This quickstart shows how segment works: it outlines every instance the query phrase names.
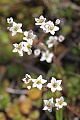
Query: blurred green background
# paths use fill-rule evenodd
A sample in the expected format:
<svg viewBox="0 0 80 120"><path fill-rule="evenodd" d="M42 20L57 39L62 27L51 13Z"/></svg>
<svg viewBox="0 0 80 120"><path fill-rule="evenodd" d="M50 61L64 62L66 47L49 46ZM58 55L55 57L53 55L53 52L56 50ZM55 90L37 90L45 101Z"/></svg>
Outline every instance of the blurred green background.
<svg viewBox="0 0 80 120"><path fill-rule="evenodd" d="M12 53L13 47L13 43L18 43L22 41L22 35L18 34L12 37L10 32L7 29L8 25L6 20L10 17L13 17L14 21L18 23L22 23L23 25L22 27L23 31L29 30L32 29L36 35L40 38L42 31L39 27L35 26L35 17L40 17L38 16L42 15L48 19L46 20L51 20L54 22L58 17L61 21L59 28L60 26L60 31L55 34L58 36L61 34L65 36L65 41L57 46L56 53L57 58L60 62L61 67L60 68L65 82L63 91L61 92L57 92L58 97L59 96L64 96L65 100L76 112L80 113L80 5L80 0L0 0L0 120L79 120L79 118L69 110L65 107L60 112L56 112L54 108L52 113L46 112L42 110L43 106L43 99L47 97L48 98L50 98L54 95L50 92L45 90L44 91L40 91L36 89L27 90L25 85L22 80L27 72L28 73L33 77L35 78L39 75L42 74L44 78L49 80L52 76L57 77L55 78L60 79L60 75L54 63L48 64L45 62L40 62L39 58L34 58L34 55L29 56L25 53L23 57L21 57L16 53ZM47 34L44 38L43 42L45 43L45 42L51 34ZM34 50L34 45L33 48Z"/></svg>

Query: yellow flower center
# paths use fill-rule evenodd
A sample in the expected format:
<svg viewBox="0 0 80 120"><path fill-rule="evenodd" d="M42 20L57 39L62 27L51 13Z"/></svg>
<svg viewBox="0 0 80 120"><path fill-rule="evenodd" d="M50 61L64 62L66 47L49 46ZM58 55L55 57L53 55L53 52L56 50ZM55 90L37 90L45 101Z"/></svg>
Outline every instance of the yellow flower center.
<svg viewBox="0 0 80 120"><path fill-rule="evenodd" d="M21 48L20 44L17 48L19 51Z"/></svg>
<svg viewBox="0 0 80 120"><path fill-rule="evenodd" d="M29 48L27 49L31 49L31 47L32 47L29 43L27 47Z"/></svg>
<svg viewBox="0 0 80 120"><path fill-rule="evenodd" d="M50 26L50 30L52 31L54 27L52 26Z"/></svg>
<svg viewBox="0 0 80 120"><path fill-rule="evenodd" d="M35 83L40 84L41 84L41 81L39 80Z"/></svg>
<svg viewBox="0 0 80 120"><path fill-rule="evenodd" d="M32 37L29 33L27 37L29 39L31 39Z"/></svg>
<svg viewBox="0 0 80 120"><path fill-rule="evenodd" d="M50 102L48 102L47 107L48 107L52 106L50 104Z"/></svg>
<svg viewBox="0 0 80 120"><path fill-rule="evenodd" d="M18 30L18 26L15 26L14 29L14 31L17 31Z"/></svg>
<svg viewBox="0 0 80 120"><path fill-rule="evenodd" d="M48 58L48 54L46 54L46 58Z"/></svg>
<svg viewBox="0 0 80 120"><path fill-rule="evenodd" d="M42 23L43 21L43 19L41 19L40 18L39 23Z"/></svg>
<svg viewBox="0 0 80 120"><path fill-rule="evenodd" d="M52 43L50 44L54 43L54 40L53 40L49 42Z"/></svg>
<svg viewBox="0 0 80 120"><path fill-rule="evenodd" d="M53 87L56 88L57 86L56 82L55 84L54 82Z"/></svg>
<svg viewBox="0 0 80 120"><path fill-rule="evenodd" d="M58 101L58 102L61 106L63 102L62 101Z"/></svg>

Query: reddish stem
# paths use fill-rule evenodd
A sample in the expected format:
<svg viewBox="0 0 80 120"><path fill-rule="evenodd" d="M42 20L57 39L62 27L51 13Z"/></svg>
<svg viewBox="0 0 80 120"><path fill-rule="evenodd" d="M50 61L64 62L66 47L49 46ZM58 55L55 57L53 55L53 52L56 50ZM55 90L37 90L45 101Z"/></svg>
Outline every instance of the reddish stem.
<svg viewBox="0 0 80 120"><path fill-rule="evenodd" d="M47 33L43 33L39 40L36 44L39 44L43 39L46 34Z"/></svg>
<svg viewBox="0 0 80 120"><path fill-rule="evenodd" d="M62 80L63 80L63 85L64 83L64 82L62 74L60 69L60 65L55 55L53 58L53 60L57 68ZM80 118L80 114L76 112L73 108L68 105L66 107L73 113L77 116L79 117L77 118Z"/></svg>

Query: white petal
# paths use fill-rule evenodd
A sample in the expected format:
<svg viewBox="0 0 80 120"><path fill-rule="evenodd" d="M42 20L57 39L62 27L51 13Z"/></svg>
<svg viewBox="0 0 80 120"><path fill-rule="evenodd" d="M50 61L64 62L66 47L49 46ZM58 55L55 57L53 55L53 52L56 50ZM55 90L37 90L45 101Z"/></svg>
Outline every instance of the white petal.
<svg viewBox="0 0 80 120"><path fill-rule="evenodd" d="M58 100L60 99L56 98L56 102L60 101Z"/></svg>
<svg viewBox="0 0 80 120"><path fill-rule="evenodd" d="M52 76L51 83L55 83L56 81L57 80L53 77Z"/></svg>
<svg viewBox="0 0 80 120"><path fill-rule="evenodd" d="M22 39L27 41L28 39L26 37L22 37L24 38Z"/></svg>
<svg viewBox="0 0 80 120"><path fill-rule="evenodd" d="M52 98L48 100L51 101L49 102L53 103L53 98Z"/></svg>
<svg viewBox="0 0 80 120"><path fill-rule="evenodd" d="M38 80L42 79L42 75L41 75L37 78Z"/></svg>
<svg viewBox="0 0 80 120"><path fill-rule="evenodd" d="M17 23L15 22L13 22L13 27L17 26Z"/></svg>
<svg viewBox="0 0 80 120"><path fill-rule="evenodd" d="M12 36L16 35L17 32L16 31L12 31Z"/></svg>
<svg viewBox="0 0 80 120"><path fill-rule="evenodd" d="M15 47L18 47L18 44L16 43L12 45Z"/></svg>
<svg viewBox="0 0 80 120"><path fill-rule="evenodd" d="M19 28L22 27L22 23L18 23Z"/></svg>
<svg viewBox="0 0 80 120"><path fill-rule="evenodd" d="M52 83L48 83L47 86L49 88L53 87L52 86Z"/></svg>
<svg viewBox="0 0 80 120"><path fill-rule="evenodd" d="M28 55L31 55L32 54L32 50L30 48L28 51Z"/></svg>
<svg viewBox="0 0 80 120"><path fill-rule="evenodd" d="M43 100L46 106L48 104L48 100Z"/></svg>
<svg viewBox="0 0 80 120"><path fill-rule="evenodd" d="M63 102L63 106L66 106L68 104L65 102Z"/></svg>
<svg viewBox="0 0 80 120"><path fill-rule="evenodd" d="M31 89L31 86L27 86L28 89Z"/></svg>
<svg viewBox="0 0 80 120"><path fill-rule="evenodd" d="M17 52L17 49L15 47L12 52Z"/></svg>
<svg viewBox="0 0 80 120"><path fill-rule="evenodd" d="M53 47L53 44L48 44L48 48L49 48Z"/></svg>
<svg viewBox="0 0 80 120"><path fill-rule="evenodd" d="M51 59L54 55L52 54L54 53L51 53L49 55Z"/></svg>
<svg viewBox="0 0 80 120"><path fill-rule="evenodd" d="M56 90L56 88L53 88L52 86L51 91L54 93Z"/></svg>
<svg viewBox="0 0 80 120"><path fill-rule="evenodd" d="M38 85L35 83L33 83L32 87L36 87Z"/></svg>
<svg viewBox="0 0 80 120"><path fill-rule="evenodd" d="M48 108L46 105L43 109L43 110L47 110Z"/></svg>
<svg viewBox="0 0 80 120"><path fill-rule="evenodd" d="M42 79L41 82L43 84L47 82L47 80Z"/></svg>
<svg viewBox="0 0 80 120"><path fill-rule="evenodd" d="M28 36L28 32L26 31L25 30L24 35L27 37Z"/></svg>
<svg viewBox="0 0 80 120"><path fill-rule="evenodd" d="M42 84L40 84L38 85L37 83L37 87L40 91L42 88Z"/></svg>
<svg viewBox="0 0 80 120"><path fill-rule="evenodd" d="M40 61L44 61L46 58L43 56L41 56Z"/></svg>
<svg viewBox="0 0 80 120"><path fill-rule="evenodd" d="M54 30L49 32L52 34L53 36L55 34Z"/></svg>
<svg viewBox="0 0 80 120"><path fill-rule="evenodd" d="M36 79L32 79L31 78L32 82L36 82Z"/></svg>
<svg viewBox="0 0 80 120"><path fill-rule="evenodd" d="M17 32L22 33L22 29L18 29Z"/></svg>
<svg viewBox="0 0 80 120"><path fill-rule="evenodd" d="M59 85L56 89L60 91L62 90L62 89Z"/></svg>
<svg viewBox="0 0 80 120"><path fill-rule="evenodd" d="M61 85L62 80L57 80L56 83L57 81L58 85Z"/></svg>
<svg viewBox="0 0 80 120"><path fill-rule="evenodd" d="M52 108L48 108L48 111L51 112L52 112Z"/></svg>
<svg viewBox="0 0 80 120"><path fill-rule="evenodd" d="M61 95L60 100L60 101L64 101L64 99Z"/></svg>
<svg viewBox="0 0 80 120"><path fill-rule="evenodd" d="M23 78L22 81L25 81L25 78Z"/></svg>
<svg viewBox="0 0 80 120"><path fill-rule="evenodd" d="M55 26L54 27L54 31L58 31L59 29L59 27Z"/></svg>
<svg viewBox="0 0 80 120"><path fill-rule="evenodd" d="M36 23L37 21L38 20L40 19L36 18L35 18Z"/></svg>
<svg viewBox="0 0 80 120"><path fill-rule="evenodd" d="M49 63L51 63L52 59L51 58L47 58L46 61Z"/></svg>

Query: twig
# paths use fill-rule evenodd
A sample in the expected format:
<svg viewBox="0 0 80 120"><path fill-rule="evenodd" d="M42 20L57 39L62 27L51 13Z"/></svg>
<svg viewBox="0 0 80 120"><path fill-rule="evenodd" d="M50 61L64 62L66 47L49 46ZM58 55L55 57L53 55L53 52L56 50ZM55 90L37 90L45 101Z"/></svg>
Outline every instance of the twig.
<svg viewBox="0 0 80 120"><path fill-rule="evenodd" d="M6 91L13 94L27 94L27 90L21 90L10 88L6 88Z"/></svg>
<svg viewBox="0 0 80 120"><path fill-rule="evenodd" d="M39 44L43 39L46 34L47 33L43 33L39 40L36 44Z"/></svg>
<svg viewBox="0 0 80 120"><path fill-rule="evenodd" d="M73 108L68 105L66 107L77 116L79 117L77 118L80 118L80 114L76 112L77 111L73 109Z"/></svg>

